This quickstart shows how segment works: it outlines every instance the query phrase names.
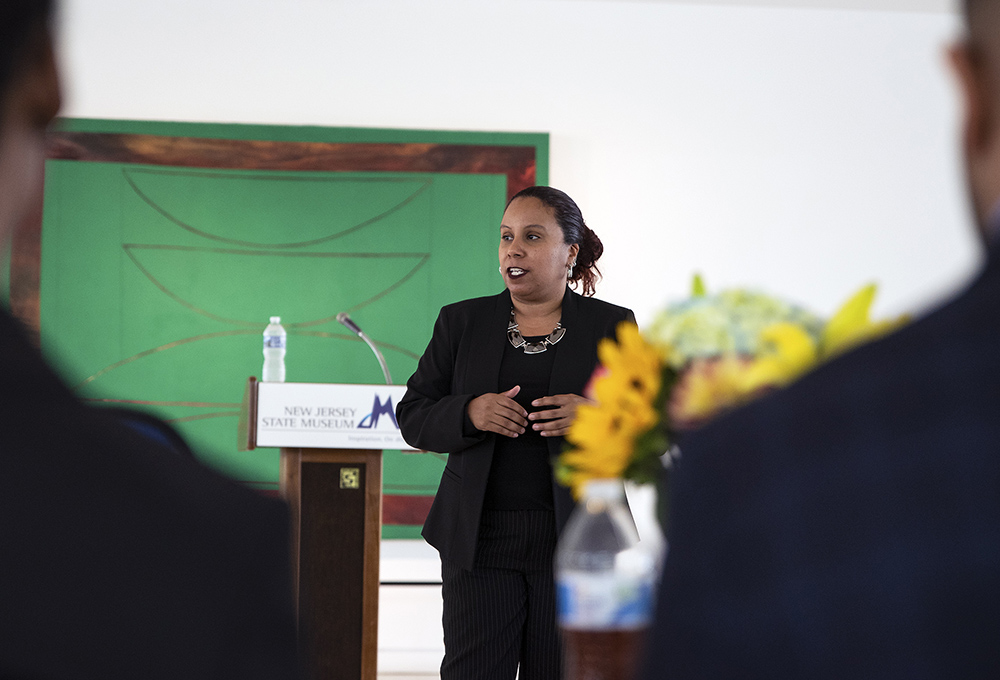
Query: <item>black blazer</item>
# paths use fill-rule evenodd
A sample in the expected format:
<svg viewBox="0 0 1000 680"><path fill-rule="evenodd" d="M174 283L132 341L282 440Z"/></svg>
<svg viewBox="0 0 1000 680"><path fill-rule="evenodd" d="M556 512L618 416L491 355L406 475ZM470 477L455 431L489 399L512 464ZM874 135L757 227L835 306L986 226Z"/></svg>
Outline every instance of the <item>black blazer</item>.
<svg viewBox="0 0 1000 680"><path fill-rule="evenodd" d="M439 488L422 532L425 539L440 552L441 556L469 570L473 566L479 523L496 437L494 433L476 432L470 436L464 431L467 403L481 394L501 391L498 378L512 303L507 289L498 295L467 300L444 307L440 312L429 344L407 384L407 392L397 407L397 419L404 439L413 447L449 454ZM630 310L577 294L567 288L562 307L562 323L567 332L557 347L548 394L581 394L597 364L597 345L600 338L613 337L618 323L635 319ZM557 528L562 529L574 505L569 492L552 480ZM547 442L553 458L561 452L563 437L553 437Z"/></svg>
<svg viewBox="0 0 1000 680"><path fill-rule="evenodd" d="M681 443L681 458L675 470L667 555L657 616L648 647L651 653L643 678L1000 678L1000 244L993 245L984 273L958 298L895 334L839 358L787 388L717 421Z"/></svg>

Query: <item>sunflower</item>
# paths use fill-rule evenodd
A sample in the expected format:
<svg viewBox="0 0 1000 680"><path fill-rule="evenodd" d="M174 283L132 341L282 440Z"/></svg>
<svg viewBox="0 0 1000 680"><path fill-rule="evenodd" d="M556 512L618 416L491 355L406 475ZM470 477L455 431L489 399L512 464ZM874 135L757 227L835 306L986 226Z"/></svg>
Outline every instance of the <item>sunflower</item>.
<svg viewBox="0 0 1000 680"><path fill-rule="evenodd" d="M580 406L566 439L577 447L564 452L557 472L560 480L569 485L578 498L586 480L597 478L612 478L621 476L632 460L636 439L658 425L661 416L654 404L661 389L661 359L655 348L644 340L634 323L619 324L616 341L603 339L598 349L602 365L592 383L591 393L596 404Z"/></svg>
<svg viewBox="0 0 1000 680"><path fill-rule="evenodd" d="M607 338L601 340L598 347L598 356L602 366L608 371L604 378L609 378L618 383L623 383L622 389L631 389L648 402L652 402L659 391L661 381L660 377L662 361L660 353L655 346L645 340L634 323L622 322L616 329L617 342ZM595 393L599 383L604 381L599 380L595 382Z"/></svg>

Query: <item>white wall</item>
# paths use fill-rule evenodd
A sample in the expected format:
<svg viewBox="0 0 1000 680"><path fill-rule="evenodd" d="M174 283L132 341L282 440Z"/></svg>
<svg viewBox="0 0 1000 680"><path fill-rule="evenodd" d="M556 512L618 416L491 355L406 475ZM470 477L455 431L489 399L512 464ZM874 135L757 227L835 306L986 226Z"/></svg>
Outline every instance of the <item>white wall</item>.
<svg viewBox="0 0 1000 680"><path fill-rule="evenodd" d="M957 110L941 51L958 22L948 10L884 11L828 8L848 1L800 0L822 8L748 5L610 0L157 0L64 0L62 34L67 116L191 121L550 132L551 182L575 197L607 247L600 297L633 307L642 323L665 300L685 294L691 272L702 271L710 286L752 285L791 296L826 314L855 287L874 278L882 283L880 312L919 308L954 286L977 258L967 221L956 150Z"/></svg>

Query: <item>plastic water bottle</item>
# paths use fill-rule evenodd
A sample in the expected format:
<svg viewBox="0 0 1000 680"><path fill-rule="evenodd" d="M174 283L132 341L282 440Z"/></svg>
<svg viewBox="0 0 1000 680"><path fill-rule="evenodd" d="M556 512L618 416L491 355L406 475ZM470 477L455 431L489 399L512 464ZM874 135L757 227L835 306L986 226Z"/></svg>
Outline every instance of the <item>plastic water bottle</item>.
<svg viewBox="0 0 1000 680"><path fill-rule="evenodd" d="M646 632L651 622L655 601L655 590L663 555L663 538L640 541L624 499L624 489L620 479L590 480L559 541L555 557L558 617L564 644L564 680L617 680L633 677Z"/></svg>
<svg viewBox="0 0 1000 680"><path fill-rule="evenodd" d="M263 353L264 359L262 371L262 382L285 382L285 366L284 359L286 352L286 343L287 335L280 323L280 317L273 315L263 333Z"/></svg>

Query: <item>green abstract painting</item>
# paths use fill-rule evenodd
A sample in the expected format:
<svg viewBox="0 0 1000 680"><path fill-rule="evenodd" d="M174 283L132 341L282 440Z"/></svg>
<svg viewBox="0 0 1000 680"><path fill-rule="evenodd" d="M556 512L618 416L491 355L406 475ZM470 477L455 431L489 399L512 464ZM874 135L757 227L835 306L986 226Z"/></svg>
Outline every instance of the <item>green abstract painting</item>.
<svg viewBox="0 0 1000 680"><path fill-rule="evenodd" d="M546 159L545 135L482 136L439 133L436 144L421 132L417 142L407 143L405 131L302 129L202 125L168 129L174 136L156 135L157 123L70 122L47 167L38 282L38 322L42 345L80 395L92 401L139 405L174 423L206 463L247 484L266 490L278 487L277 450L238 451L236 429L246 377L261 374L261 334L270 316L279 315L288 333L287 381L381 383L383 374L369 348L335 321L338 312L347 312L381 348L396 384L405 383L426 345L439 307L455 300L498 292L503 284L497 269L497 227L507 198L514 190L538 181L537 161ZM384 459L384 494L399 517L385 521L384 537L414 537L442 473L442 456L388 451ZM531 177L523 170L484 172L471 161L471 172L454 166L464 146L478 158L499 142L531 150ZM181 142L226 139L228 153L243 160L182 165L193 157L175 149L159 155L149 152L148 138L172 139L179 131ZM285 158L327 145L342 152L327 170L314 158L287 169L258 144L275 138ZM445 144L451 160L416 165L398 158L440 149ZM369 158L388 146L394 162ZM88 134L89 151L73 151ZM126 159L120 152L123 138L132 147ZM420 501L410 509L392 499ZM370 160L343 160L343 154L365 156Z"/></svg>

